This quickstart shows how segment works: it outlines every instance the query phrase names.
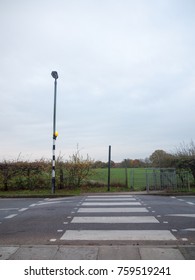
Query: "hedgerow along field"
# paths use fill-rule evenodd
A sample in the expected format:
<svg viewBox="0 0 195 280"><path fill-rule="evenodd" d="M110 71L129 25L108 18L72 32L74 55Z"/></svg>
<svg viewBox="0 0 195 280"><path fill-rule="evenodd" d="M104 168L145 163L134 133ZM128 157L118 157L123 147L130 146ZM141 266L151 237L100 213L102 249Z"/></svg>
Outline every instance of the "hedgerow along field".
<svg viewBox="0 0 195 280"><path fill-rule="evenodd" d="M49 163L42 162L34 163L22 163L12 163L7 165L8 169L6 169L4 165L4 171L1 167L0 180L0 193L11 192L15 192L27 194L33 192L46 194L51 192L51 168ZM62 193L77 194L81 192L90 191L96 192L107 191L108 173L108 168L97 168L93 169L90 175L86 179L80 188L75 187L67 185L66 180L66 171L63 167L64 178L63 176L63 184L60 180L60 170L61 169L57 168L56 173L56 191ZM126 172L125 168L111 168L110 187L110 191L126 191L130 190L130 183L129 179L130 173L130 169L127 169L127 178L128 180L126 185ZM136 172L140 178L141 177L144 169L142 168L136 168ZM136 186L136 190L142 190L146 186L137 184Z"/></svg>
<svg viewBox="0 0 195 280"><path fill-rule="evenodd" d="M38 164L32 163L28 164L24 163L17 163L17 165L13 164L14 168L11 173L4 174L4 179L7 178L8 190L17 193L26 194L26 195L30 194L35 193L39 195L43 194L44 195L51 194L51 168L50 163L38 162ZM79 188L77 187L69 186L66 182L66 171L64 167L63 168L64 176L63 181L63 185L60 181L60 170L61 169L57 168L56 173L56 194L60 194L64 195L69 194L77 194L85 192L107 192L108 172L108 168L96 168L92 169L92 173L87 177L83 184ZM146 190L146 168L111 168L111 183L110 190L111 192L120 191L128 191L132 190L137 191ZM0 175L0 195L5 194L2 173ZM133 189L131 189L132 178L133 176ZM147 169L147 172L153 172L152 169Z"/></svg>

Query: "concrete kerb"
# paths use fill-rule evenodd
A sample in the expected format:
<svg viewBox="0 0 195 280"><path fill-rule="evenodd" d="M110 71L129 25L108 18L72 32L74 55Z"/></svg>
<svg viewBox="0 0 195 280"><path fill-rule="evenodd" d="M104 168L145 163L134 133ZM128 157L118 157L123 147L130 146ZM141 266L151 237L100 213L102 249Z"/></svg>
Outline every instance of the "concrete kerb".
<svg viewBox="0 0 195 280"><path fill-rule="evenodd" d="M8 246L0 245L0 260L185 260L183 259L191 260L195 260L195 246L139 246L133 246L129 245L125 246L116 246L118 245L110 246L105 245L97 246L87 246L53 245L32 245Z"/></svg>
<svg viewBox="0 0 195 280"><path fill-rule="evenodd" d="M61 195L57 194L39 195L24 195L8 196L10 195L4 196L0 196L1 199L6 198L38 198L42 199L47 198L60 198L67 197L65 198L80 196L89 196L94 195L92 196L98 195L102 196L107 195L150 195L169 196L195 196L195 192L167 192L163 190L161 191L150 191L149 192L145 191L137 191L119 192L114 192L110 191L104 192L91 192L83 193L72 195Z"/></svg>

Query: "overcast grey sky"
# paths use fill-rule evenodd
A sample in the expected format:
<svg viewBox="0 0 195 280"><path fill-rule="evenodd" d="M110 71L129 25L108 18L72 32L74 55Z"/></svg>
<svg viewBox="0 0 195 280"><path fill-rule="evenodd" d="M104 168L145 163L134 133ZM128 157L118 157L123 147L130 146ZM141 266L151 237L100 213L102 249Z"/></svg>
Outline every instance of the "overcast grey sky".
<svg viewBox="0 0 195 280"><path fill-rule="evenodd" d="M0 0L0 20L1 30L0 59L1 63L0 84L0 112L1 146L0 159L14 159L21 153L21 158L33 160L43 157L50 158L52 154L52 135L54 80L51 76L51 71L55 69L59 73L57 99L57 129L59 133L56 143L56 154L61 153L66 159L75 151L78 143L83 155L89 154L92 159L107 161L108 146L112 144L112 159L117 162L127 158L146 158L156 149L162 149L168 152L172 151L183 141L188 143L195 138L195 0L54 0Z"/></svg>

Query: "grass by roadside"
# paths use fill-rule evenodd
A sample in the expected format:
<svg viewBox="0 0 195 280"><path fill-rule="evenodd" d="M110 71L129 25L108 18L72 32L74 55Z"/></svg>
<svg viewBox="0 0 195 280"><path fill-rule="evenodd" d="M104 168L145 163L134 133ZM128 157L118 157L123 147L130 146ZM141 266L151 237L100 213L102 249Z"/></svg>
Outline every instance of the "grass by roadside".
<svg viewBox="0 0 195 280"><path fill-rule="evenodd" d="M33 197L31 198L40 197L49 197L72 196L76 196L88 193L108 193L113 193L128 192L133 194L133 193L129 188L112 186L111 187L109 192L107 186L95 187L89 187L85 186L85 187L74 189L56 189L55 194L52 194L52 193L51 189L29 190L4 191L0 191L0 198L28 198ZM174 189L176 190L171 189L158 192L158 191L155 193L163 195L195 195L195 188L193 188L189 191L182 189ZM154 191L150 191L149 194L154 194Z"/></svg>
<svg viewBox="0 0 195 280"><path fill-rule="evenodd" d="M0 197L3 198L25 197L50 197L61 196L65 196L80 195L80 191L78 190L56 190L55 194L52 194L52 191L48 189L43 189L39 190L26 190L8 191L0 191Z"/></svg>
<svg viewBox="0 0 195 280"><path fill-rule="evenodd" d="M84 193L91 193L89 192L96 193L104 193L108 192L108 190L107 186L100 186L96 187L96 186L91 187L85 186L83 186L80 188L60 189L56 188L55 194L52 194L52 192L51 188L44 189L26 190L16 190L4 191L0 190L0 197L2 198L27 197L48 197L65 196L69 196L80 195ZM124 192L129 191L129 188L115 186L110 188L110 192Z"/></svg>

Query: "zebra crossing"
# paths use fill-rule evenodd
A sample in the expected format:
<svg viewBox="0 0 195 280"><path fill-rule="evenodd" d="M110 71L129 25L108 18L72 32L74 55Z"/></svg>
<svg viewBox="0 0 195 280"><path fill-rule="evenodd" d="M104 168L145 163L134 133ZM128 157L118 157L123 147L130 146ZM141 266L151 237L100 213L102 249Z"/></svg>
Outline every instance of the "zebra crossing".
<svg viewBox="0 0 195 280"><path fill-rule="evenodd" d="M78 241L82 242L109 241L117 242L126 241L151 241L174 242L178 240L166 226L159 221L158 217L155 217L151 210L146 208L140 200L136 196L130 195L107 195L103 196L97 195L93 196L86 196L82 202L78 204L72 217L68 223L66 223L66 229L60 239L62 241L67 242Z"/></svg>

